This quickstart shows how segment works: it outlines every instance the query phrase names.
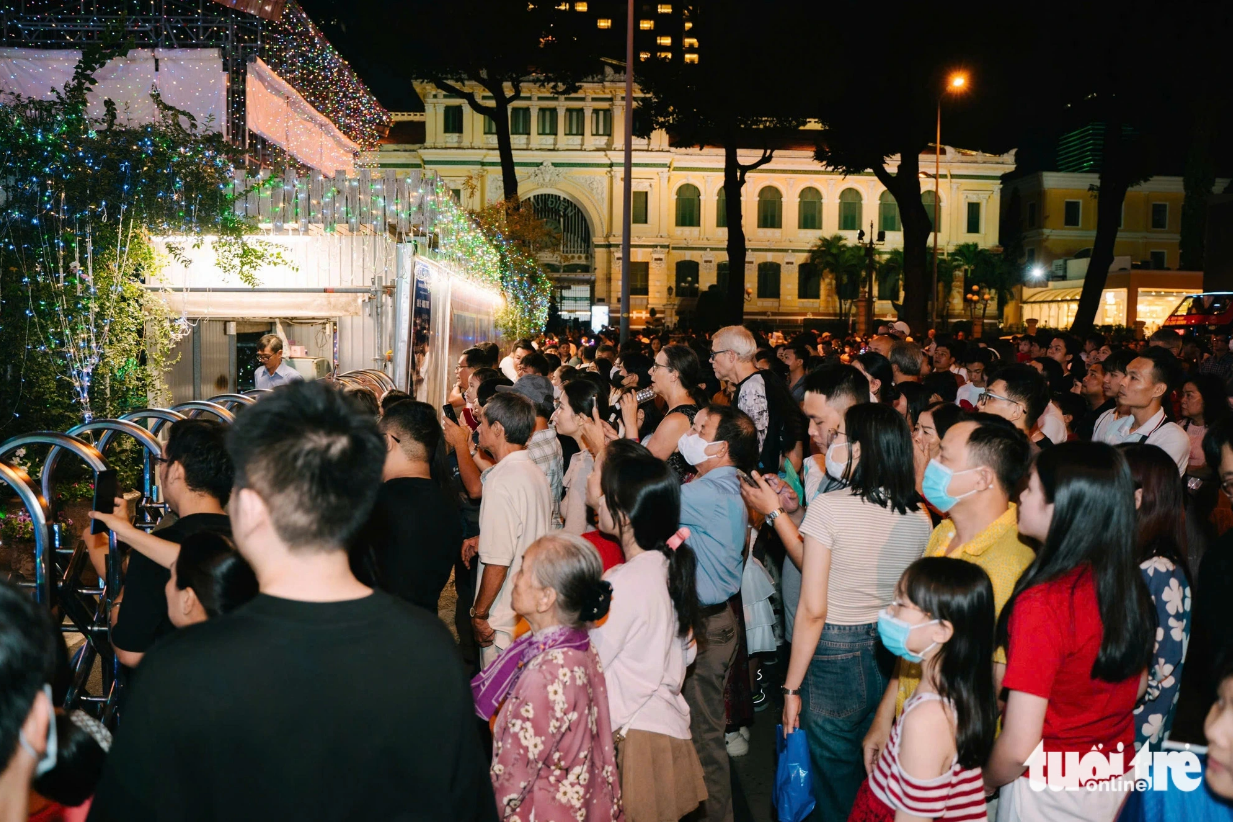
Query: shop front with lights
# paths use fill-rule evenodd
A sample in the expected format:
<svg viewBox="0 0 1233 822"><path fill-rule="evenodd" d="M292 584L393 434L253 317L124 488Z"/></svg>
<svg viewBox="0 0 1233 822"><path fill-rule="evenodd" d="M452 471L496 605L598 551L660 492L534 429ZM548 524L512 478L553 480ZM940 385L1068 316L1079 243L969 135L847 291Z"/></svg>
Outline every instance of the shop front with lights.
<svg viewBox="0 0 1233 822"><path fill-rule="evenodd" d="M1140 322L1148 335L1159 327L1184 297L1202 290L1202 273L1146 270L1113 271L1107 277L1095 319L1095 326L1113 325L1133 327ZM1042 328L1067 328L1073 323L1083 288L1083 279L1052 282L1048 287L1023 289L1021 312L1024 321L1035 319Z"/></svg>

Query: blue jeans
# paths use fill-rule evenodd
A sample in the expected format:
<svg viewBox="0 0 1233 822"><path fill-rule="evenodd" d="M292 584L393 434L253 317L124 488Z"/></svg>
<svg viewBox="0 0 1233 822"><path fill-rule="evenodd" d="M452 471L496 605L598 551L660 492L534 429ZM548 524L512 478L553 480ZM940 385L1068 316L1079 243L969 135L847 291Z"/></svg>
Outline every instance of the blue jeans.
<svg viewBox="0 0 1233 822"><path fill-rule="evenodd" d="M814 791L817 803L811 818L815 822L842 822L847 819L859 788L865 777L861 743L870 726L887 684L893 659L880 643L876 623L862 625L825 625L803 684L800 726L806 734L812 758Z"/></svg>

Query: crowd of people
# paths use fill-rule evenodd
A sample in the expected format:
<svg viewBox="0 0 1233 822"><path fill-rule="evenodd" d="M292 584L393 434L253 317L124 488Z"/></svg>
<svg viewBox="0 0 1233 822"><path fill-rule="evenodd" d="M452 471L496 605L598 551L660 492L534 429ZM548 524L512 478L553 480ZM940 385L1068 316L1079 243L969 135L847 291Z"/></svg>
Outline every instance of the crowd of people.
<svg viewBox="0 0 1233 822"><path fill-rule="evenodd" d="M782 702L782 733L806 735L817 820L995 820L1233 819L1233 410L1233 358L1225 335L1188 339L1166 330L1138 342L1041 334L994 340L912 334L898 322L864 339L805 332L789 339L732 325L709 335L554 335L462 351L446 409L393 390L385 395L288 378L225 424L194 418L167 425L156 478L171 514L151 533L131 523L124 509L94 513L126 547L125 586L109 632L124 683L115 735L83 710L65 710L67 654L52 614L6 583L0 594L0 819L294 819L733 820L731 759L745 754L757 713ZM1205 750L1199 791L1043 790L1032 778L1059 779L1089 751L1127 752L1096 781L1120 779L1137 751ZM107 541L82 534L97 574L106 579ZM456 591L452 636L437 614L443 590ZM262 342L270 378L280 374L278 338Z"/></svg>

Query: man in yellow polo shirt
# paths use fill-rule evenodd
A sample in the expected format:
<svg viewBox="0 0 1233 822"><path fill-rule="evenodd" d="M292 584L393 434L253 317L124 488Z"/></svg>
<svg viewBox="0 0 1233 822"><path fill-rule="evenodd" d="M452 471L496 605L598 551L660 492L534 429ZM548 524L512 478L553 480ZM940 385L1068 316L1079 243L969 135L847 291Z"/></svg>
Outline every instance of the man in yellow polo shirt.
<svg viewBox="0 0 1233 822"><path fill-rule="evenodd" d="M1020 540L1017 525L1017 507L1011 500L1029 464L1029 446L1026 437L1003 419L987 414L976 414L975 419L954 424L942 440L940 456L928 465L922 489L930 503L949 516L934 529L924 553L928 557L946 556L971 562L983 568L991 579L997 615L1008 600L1020 575L1033 561L1035 552ZM871 771L878 754L885 748L895 718L920 682L920 666L900 659L863 745L866 770ZM995 685L999 687L1005 664L1005 652L1000 648L995 651Z"/></svg>

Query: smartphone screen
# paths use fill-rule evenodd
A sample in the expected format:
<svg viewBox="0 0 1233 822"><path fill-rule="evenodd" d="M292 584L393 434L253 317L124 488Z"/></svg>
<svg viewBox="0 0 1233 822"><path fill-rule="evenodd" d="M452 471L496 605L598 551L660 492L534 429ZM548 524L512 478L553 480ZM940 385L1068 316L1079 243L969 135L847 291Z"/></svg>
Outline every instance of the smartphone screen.
<svg viewBox="0 0 1233 822"><path fill-rule="evenodd" d="M117 471L109 469L97 473L95 483L92 510L111 514L114 510L114 501L118 492L118 486ZM108 528L102 521L97 519L91 519L91 534L102 534L110 532Z"/></svg>
<svg viewBox="0 0 1233 822"><path fill-rule="evenodd" d="M447 403L442 408L444 416L456 424L458 423L458 418L455 410L452 405Z"/></svg>

